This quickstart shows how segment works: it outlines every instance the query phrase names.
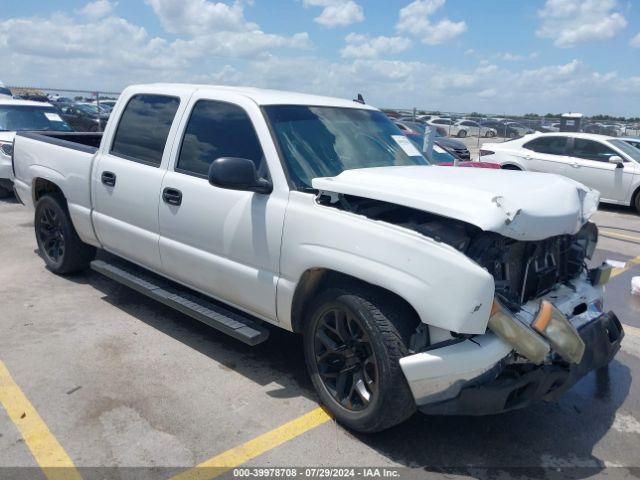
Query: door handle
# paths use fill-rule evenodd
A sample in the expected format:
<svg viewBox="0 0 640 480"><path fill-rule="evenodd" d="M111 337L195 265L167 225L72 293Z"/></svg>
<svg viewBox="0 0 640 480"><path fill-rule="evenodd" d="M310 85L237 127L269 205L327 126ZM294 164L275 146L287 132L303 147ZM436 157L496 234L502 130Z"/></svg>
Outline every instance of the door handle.
<svg viewBox="0 0 640 480"><path fill-rule="evenodd" d="M101 181L104 185L113 187L116 183L116 176L113 172L105 171L101 173Z"/></svg>
<svg viewBox="0 0 640 480"><path fill-rule="evenodd" d="M182 191L172 188L165 188L162 195L163 201L168 204L177 206L181 205L182 199Z"/></svg>

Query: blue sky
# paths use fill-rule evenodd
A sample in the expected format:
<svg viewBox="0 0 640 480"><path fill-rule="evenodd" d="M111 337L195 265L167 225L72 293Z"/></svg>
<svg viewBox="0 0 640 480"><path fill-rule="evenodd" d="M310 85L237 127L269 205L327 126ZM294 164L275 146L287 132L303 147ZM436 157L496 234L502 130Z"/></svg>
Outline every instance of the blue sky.
<svg viewBox="0 0 640 480"><path fill-rule="evenodd" d="M379 106L502 113L581 111L588 114L601 113L640 116L640 3L623 0L266 0L241 1L182 0L4 1L0 11L0 53L5 63L0 79L8 84L112 90L118 90L131 83L163 81L236 84L303 91L351 98L360 91L368 102Z"/></svg>

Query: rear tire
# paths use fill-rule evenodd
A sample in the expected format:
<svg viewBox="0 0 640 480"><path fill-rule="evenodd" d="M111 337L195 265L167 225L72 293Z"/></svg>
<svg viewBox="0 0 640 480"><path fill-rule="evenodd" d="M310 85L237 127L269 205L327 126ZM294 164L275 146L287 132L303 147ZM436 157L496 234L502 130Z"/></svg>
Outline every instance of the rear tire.
<svg viewBox="0 0 640 480"><path fill-rule="evenodd" d="M339 422L352 429L361 432L377 432L401 423L412 415L416 409L415 402L398 361L409 354L408 345L410 337L419 321L385 298L384 292L354 284L341 288L331 288L322 293L314 300L304 331L304 349L308 372L322 402Z"/></svg>
<svg viewBox="0 0 640 480"><path fill-rule="evenodd" d="M465 138L467 136L467 132L464 130L462 130L458 132L458 137L461 138Z"/></svg>
<svg viewBox="0 0 640 480"><path fill-rule="evenodd" d="M495 133L492 131L487 131L485 135L486 138L491 138L495 136Z"/></svg>
<svg viewBox="0 0 640 480"><path fill-rule="evenodd" d="M48 195L41 197L36 206L34 224L36 239L41 254L48 268L56 274L70 274L87 269L91 261L95 258L96 248L81 241L71 221L65 201L61 195Z"/></svg>

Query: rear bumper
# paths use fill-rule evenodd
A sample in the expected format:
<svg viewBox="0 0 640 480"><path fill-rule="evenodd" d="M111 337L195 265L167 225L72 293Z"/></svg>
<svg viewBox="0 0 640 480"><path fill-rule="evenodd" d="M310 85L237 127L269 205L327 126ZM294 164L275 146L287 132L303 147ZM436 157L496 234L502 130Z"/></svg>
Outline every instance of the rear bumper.
<svg viewBox="0 0 640 480"><path fill-rule="evenodd" d="M527 363L513 363L499 362L486 372L461 386L457 395L446 400L419 404L419 408L423 413L439 415L490 415L525 407L539 400L555 400L589 372L605 366L611 361L620 348L620 344L624 336L624 332L619 321L613 312L603 314L580 327L578 331L586 345L585 354L580 364L568 364L555 356L551 364L539 366Z"/></svg>

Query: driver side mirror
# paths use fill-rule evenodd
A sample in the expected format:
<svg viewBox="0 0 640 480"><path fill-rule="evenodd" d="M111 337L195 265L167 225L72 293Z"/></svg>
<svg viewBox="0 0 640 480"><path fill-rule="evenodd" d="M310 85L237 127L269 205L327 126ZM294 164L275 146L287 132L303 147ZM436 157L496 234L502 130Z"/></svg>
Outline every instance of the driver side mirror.
<svg viewBox="0 0 640 480"><path fill-rule="evenodd" d="M263 194L272 193L273 187L270 181L263 178L259 178L253 161L244 158L228 157L222 157L217 159L210 165L208 173L208 178L211 185L226 189L250 191Z"/></svg>
<svg viewBox="0 0 640 480"><path fill-rule="evenodd" d="M616 155L609 157L609 163L615 164L616 166L616 168L622 168L624 167L623 160L620 156Z"/></svg>

